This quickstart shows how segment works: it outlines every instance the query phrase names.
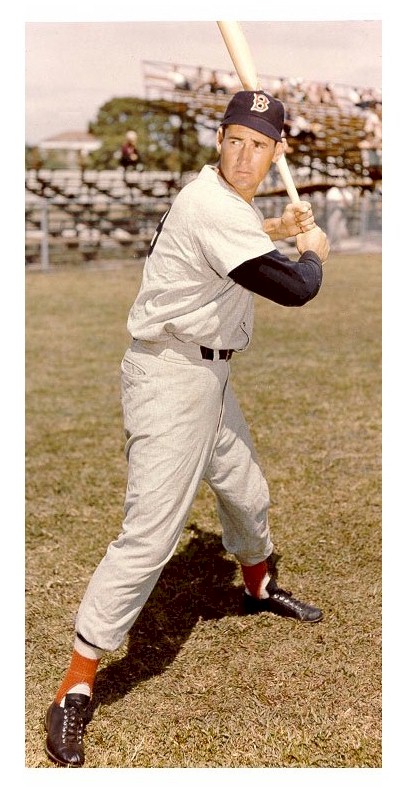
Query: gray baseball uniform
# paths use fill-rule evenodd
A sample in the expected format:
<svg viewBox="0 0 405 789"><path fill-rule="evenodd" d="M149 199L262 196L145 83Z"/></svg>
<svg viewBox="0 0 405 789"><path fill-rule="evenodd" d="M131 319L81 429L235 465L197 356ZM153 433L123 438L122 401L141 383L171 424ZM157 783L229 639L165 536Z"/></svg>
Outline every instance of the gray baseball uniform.
<svg viewBox="0 0 405 789"><path fill-rule="evenodd" d="M245 613L269 612L307 622L320 622L323 611L296 599L275 584L266 561L273 549L268 528L269 491L250 438L249 430L231 389L229 358L249 346L253 325L253 293L287 306L301 306L315 296L322 282L322 262L316 253L307 249L296 262L279 253L263 229L263 217L254 204L252 197L274 158L282 133L284 114L283 104L264 92L240 91L232 97L225 112L222 130L218 132L219 168L206 166L192 183L184 187L160 222L147 255L141 288L128 316L128 328L133 340L121 363L122 397L128 471L124 521L119 536L110 543L87 588L76 616L76 636L70 666L46 715L46 752L54 761L65 766L81 766L84 762L83 738L97 666L103 650L113 651L122 644L177 546L200 483L205 479L215 493L224 547L239 560L245 587L243 598ZM302 226L289 207L280 220L267 223L278 233L297 232Z"/></svg>
<svg viewBox="0 0 405 789"><path fill-rule="evenodd" d="M250 341L253 323L253 293L232 279L229 272L244 271L247 261L253 261L251 270L263 270L273 254L275 267L285 265L262 226L263 218L259 210L229 187L215 167L205 166L198 177L181 191L159 225L146 260L141 288L128 316L128 329L134 341L122 360L122 402L127 443L128 473L124 523L119 537L111 543L90 582L77 614L76 629L86 641L110 652L120 646L153 589L165 564L173 556L201 480L206 480L216 495L225 549L245 565L253 565L266 559L273 552L268 527L269 493L244 418L235 399L229 379L228 349L243 351ZM311 263L317 270L321 267L317 259ZM296 270L289 261L288 275Z"/></svg>

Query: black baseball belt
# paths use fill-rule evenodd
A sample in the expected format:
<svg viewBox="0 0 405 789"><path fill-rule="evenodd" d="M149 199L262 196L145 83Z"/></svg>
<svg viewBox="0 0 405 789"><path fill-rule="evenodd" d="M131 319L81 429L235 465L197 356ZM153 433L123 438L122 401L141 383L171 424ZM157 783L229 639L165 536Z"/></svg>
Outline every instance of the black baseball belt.
<svg viewBox="0 0 405 789"><path fill-rule="evenodd" d="M210 348L200 345L200 349L202 358L206 360L211 360L212 362L215 358L215 354L219 354L218 355L219 360L226 360L226 361L230 360L233 354L233 349L223 349L216 351Z"/></svg>

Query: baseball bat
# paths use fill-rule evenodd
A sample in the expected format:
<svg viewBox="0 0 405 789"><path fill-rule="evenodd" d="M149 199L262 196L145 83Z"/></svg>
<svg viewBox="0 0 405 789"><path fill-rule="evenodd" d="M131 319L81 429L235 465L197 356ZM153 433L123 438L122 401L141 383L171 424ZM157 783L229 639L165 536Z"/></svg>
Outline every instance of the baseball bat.
<svg viewBox="0 0 405 789"><path fill-rule="evenodd" d="M257 72L249 46L239 23L235 21L217 21L217 23L237 73L242 85L245 90L256 90L260 89L260 85ZM292 203L299 203L300 199L288 166L284 153L276 163L290 199Z"/></svg>

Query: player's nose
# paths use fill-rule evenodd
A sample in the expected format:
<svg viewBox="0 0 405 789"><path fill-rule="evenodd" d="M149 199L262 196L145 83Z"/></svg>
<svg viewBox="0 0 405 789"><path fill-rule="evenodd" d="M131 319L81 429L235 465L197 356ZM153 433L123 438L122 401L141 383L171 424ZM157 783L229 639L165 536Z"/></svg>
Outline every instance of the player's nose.
<svg viewBox="0 0 405 789"><path fill-rule="evenodd" d="M238 154L238 162L239 164L250 161L249 160L251 155L250 147L245 143L243 143L240 148Z"/></svg>

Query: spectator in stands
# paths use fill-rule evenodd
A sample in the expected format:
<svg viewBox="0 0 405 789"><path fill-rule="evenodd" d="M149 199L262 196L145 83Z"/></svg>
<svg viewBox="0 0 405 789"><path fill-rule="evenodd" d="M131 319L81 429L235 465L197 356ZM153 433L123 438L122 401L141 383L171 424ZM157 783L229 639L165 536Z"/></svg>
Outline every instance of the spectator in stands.
<svg viewBox="0 0 405 789"><path fill-rule="evenodd" d="M209 92L215 94L219 93L224 94L228 92L228 85L231 84L231 77L226 78L218 74L217 70L212 70L209 77L203 77L202 68L199 68L197 75L197 79L194 88L196 90L201 90L204 92ZM233 85L235 89L235 81L232 82Z"/></svg>
<svg viewBox="0 0 405 789"><path fill-rule="evenodd" d="M291 79L292 90L293 94L293 100L299 103L305 101L306 91L304 80L300 77L297 78Z"/></svg>
<svg viewBox="0 0 405 789"><path fill-rule="evenodd" d="M217 72L213 70L210 77L209 82L209 89L211 93L222 93L222 94L226 93L225 87L219 78Z"/></svg>
<svg viewBox="0 0 405 789"><path fill-rule="evenodd" d="M326 194L327 206L327 230L331 248L336 251L340 249L343 241L349 237L349 233L347 221L347 209L353 201L353 196L349 188L331 187Z"/></svg>
<svg viewBox="0 0 405 789"><path fill-rule="evenodd" d="M221 75L221 83L224 88L226 93L234 93L241 89L240 81L234 72L228 72L230 73Z"/></svg>
<svg viewBox="0 0 405 789"><path fill-rule="evenodd" d="M175 90L191 90L191 86L190 82L185 75L180 72L177 65L174 65L173 68L166 73L166 76L173 86Z"/></svg>
<svg viewBox="0 0 405 789"><path fill-rule="evenodd" d="M333 104L335 100L333 86L330 84L324 84L321 89L320 98L321 103L328 104Z"/></svg>
<svg viewBox="0 0 405 789"><path fill-rule="evenodd" d="M320 83L312 81L307 83L305 88L306 92L305 100L313 104L319 104L321 101L321 97L322 87Z"/></svg>
<svg viewBox="0 0 405 789"><path fill-rule="evenodd" d="M317 122L311 122L302 114L292 114L287 108L284 126L286 135L299 141L305 141L308 143L315 140L322 128L321 124Z"/></svg>
<svg viewBox="0 0 405 789"><path fill-rule="evenodd" d="M207 82L203 72L203 67L199 66L192 81L192 90L197 91L201 90L206 86Z"/></svg>
<svg viewBox="0 0 405 789"><path fill-rule="evenodd" d="M381 103L381 97L378 93L377 89L369 89L361 89L358 95L357 106L361 109L373 108L378 107Z"/></svg>
<svg viewBox="0 0 405 789"><path fill-rule="evenodd" d="M368 175L375 181L380 181L382 177L382 117L381 104L375 101L371 104L370 93L364 101L363 107L359 104L360 111L364 121L363 129L364 137L358 144L361 154L363 167L368 171Z"/></svg>
<svg viewBox="0 0 405 789"><path fill-rule="evenodd" d="M291 101L295 101L295 95L296 81L294 78L284 77L280 77L280 84L278 92L278 96L282 102L286 102Z"/></svg>
<svg viewBox="0 0 405 789"><path fill-rule="evenodd" d="M128 169L136 168L139 163L140 165L140 156L137 147L137 135L135 131L131 130L126 133L125 140L121 147L120 163L124 170L124 177L126 180L126 174Z"/></svg>
<svg viewBox="0 0 405 789"><path fill-rule="evenodd" d="M359 112L357 105L360 97L356 89L350 86L342 84L338 84L333 87L334 97L334 103L343 114L350 117L357 116Z"/></svg>
<svg viewBox="0 0 405 789"><path fill-rule="evenodd" d="M351 86L347 87L347 94L346 94L350 102L354 105L358 105L358 104L360 100L360 95L358 91L355 87Z"/></svg>
<svg viewBox="0 0 405 789"><path fill-rule="evenodd" d="M366 136L358 145L361 152L362 165L374 183L382 180L382 140L375 137L372 133Z"/></svg>
<svg viewBox="0 0 405 789"><path fill-rule="evenodd" d="M281 79L278 77L273 77L267 78L266 76L266 87L268 91L274 98L280 98Z"/></svg>
<svg viewBox="0 0 405 789"><path fill-rule="evenodd" d="M309 137L315 138L315 134L312 129L312 124L302 115L298 113L290 122L289 131L289 135L294 138L299 140L303 140Z"/></svg>
<svg viewBox="0 0 405 789"><path fill-rule="evenodd" d="M380 115L375 110L371 108L367 108L364 112L365 121L364 124L364 130L367 137L371 137L375 139L377 143L382 144L382 121Z"/></svg>

